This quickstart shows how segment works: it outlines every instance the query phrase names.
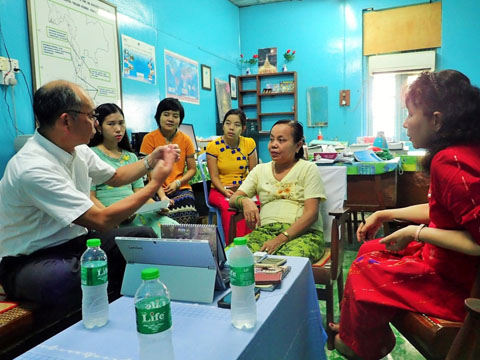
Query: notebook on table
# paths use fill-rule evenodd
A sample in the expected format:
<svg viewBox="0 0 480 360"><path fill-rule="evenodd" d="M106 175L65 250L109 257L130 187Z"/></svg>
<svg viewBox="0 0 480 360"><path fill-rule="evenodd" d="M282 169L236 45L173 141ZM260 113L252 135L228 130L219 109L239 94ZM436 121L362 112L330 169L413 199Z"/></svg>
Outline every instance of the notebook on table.
<svg viewBox="0 0 480 360"><path fill-rule="evenodd" d="M223 245L217 233L216 226L210 225L170 225L179 228L170 230L181 234L196 228L197 233L207 233L203 228L201 232L198 227L211 226L215 234L215 253L209 239L165 237L165 231L162 224L162 238L117 237L116 242L127 263L122 284L121 294L127 296L133 296L141 282L140 274L144 268L157 267L160 272L160 280L165 283L173 300L210 303L213 299L215 289L224 290L228 285L228 280L225 276L226 271L221 272L226 260Z"/></svg>

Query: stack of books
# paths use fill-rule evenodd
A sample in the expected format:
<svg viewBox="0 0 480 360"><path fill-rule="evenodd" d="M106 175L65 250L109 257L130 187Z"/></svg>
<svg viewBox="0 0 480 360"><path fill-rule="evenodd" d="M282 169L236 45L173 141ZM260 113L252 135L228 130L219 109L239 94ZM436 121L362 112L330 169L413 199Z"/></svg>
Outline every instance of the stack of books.
<svg viewBox="0 0 480 360"><path fill-rule="evenodd" d="M272 291L280 285L283 279L288 274L292 267L285 265L279 265L255 264L255 286L259 288L264 291Z"/></svg>

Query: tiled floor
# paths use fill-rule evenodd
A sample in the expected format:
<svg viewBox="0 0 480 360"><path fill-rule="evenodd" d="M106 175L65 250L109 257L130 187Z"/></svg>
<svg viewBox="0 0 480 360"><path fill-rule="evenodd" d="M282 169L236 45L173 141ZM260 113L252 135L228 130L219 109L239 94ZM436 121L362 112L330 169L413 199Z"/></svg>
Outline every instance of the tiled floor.
<svg viewBox="0 0 480 360"><path fill-rule="evenodd" d="M388 356L383 359L387 360L422 360L426 359L401 335L396 329L392 327L396 337L396 345L393 351ZM344 279L346 279L349 268L356 256L358 245L355 244L347 246L348 250L345 251L344 260ZM326 349L327 359L332 360L340 360L345 358L336 351L337 350L330 351ZM335 318L337 321L339 317L338 308L338 302L336 288L334 289L335 297ZM320 301L320 310L322 314L322 318L325 319L325 315L326 309L324 301Z"/></svg>

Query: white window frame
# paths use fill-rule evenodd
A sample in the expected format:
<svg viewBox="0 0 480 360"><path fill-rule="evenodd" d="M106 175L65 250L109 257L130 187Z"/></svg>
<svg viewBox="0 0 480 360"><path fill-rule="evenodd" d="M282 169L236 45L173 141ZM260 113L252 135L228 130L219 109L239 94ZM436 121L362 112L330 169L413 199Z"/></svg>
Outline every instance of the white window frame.
<svg viewBox="0 0 480 360"><path fill-rule="evenodd" d="M408 140L405 132L403 128L403 122L406 116L406 112L401 95L402 89L407 80L403 75L415 75L427 70L430 71L435 71L435 50L427 50L429 51L412 52L371 56L368 57L368 86L366 135L371 136L377 136L374 132L373 115L373 80L375 75L385 74L400 75L402 78L395 76L395 115L394 133L392 134L395 141Z"/></svg>

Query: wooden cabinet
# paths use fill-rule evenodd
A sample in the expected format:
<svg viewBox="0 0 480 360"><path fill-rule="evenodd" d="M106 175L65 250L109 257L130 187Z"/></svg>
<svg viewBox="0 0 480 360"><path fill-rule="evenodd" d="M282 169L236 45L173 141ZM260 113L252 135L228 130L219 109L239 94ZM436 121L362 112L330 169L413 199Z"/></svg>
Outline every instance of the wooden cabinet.
<svg viewBox="0 0 480 360"><path fill-rule="evenodd" d="M246 75L238 77L238 88L239 92L238 99L238 107L246 113L247 117L247 136L254 131L260 135L268 135L273 123L281 119L289 119L297 121L297 72L278 72L278 73Z"/></svg>

